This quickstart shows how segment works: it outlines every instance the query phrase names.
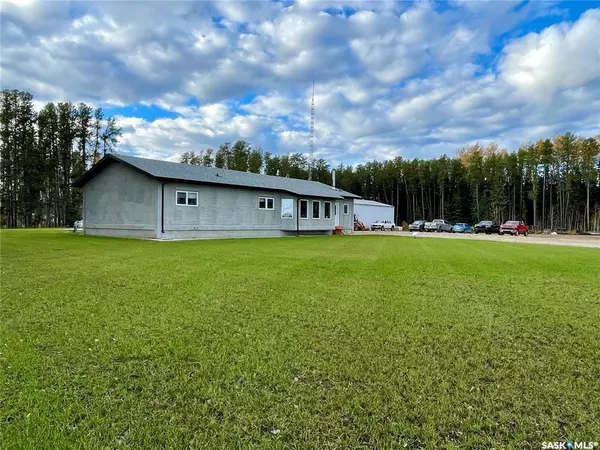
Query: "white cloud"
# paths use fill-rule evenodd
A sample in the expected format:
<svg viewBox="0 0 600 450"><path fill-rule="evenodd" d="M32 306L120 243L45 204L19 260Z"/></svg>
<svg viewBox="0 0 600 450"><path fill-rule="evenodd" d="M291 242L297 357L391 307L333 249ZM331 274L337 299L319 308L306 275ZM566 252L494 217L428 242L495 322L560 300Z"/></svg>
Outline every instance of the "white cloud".
<svg viewBox="0 0 600 450"><path fill-rule="evenodd" d="M257 96L251 103L243 106L243 109L258 115L274 117L272 116L289 116L297 114L306 110L306 106L299 100L278 92L273 92L269 94Z"/></svg>
<svg viewBox="0 0 600 450"><path fill-rule="evenodd" d="M539 33L531 33L506 45L500 68L503 78L518 89L525 95L531 95L539 99L549 99L560 89L578 87L600 78L600 10L589 10L574 24L560 24L552 26Z"/></svg>
<svg viewBox="0 0 600 450"><path fill-rule="evenodd" d="M355 2L351 3L303 1L292 5L267 2L98 2L80 3L76 9L63 2L3 3L0 19L2 87L30 90L37 102L71 100L103 105L155 105L179 116L147 120L134 112L118 120L124 131L122 148L142 155L173 159L184 150L199 150L242 138L275 152L308 151L308 129L312 77L316 79L316 155L336 162L355 162L394 156L435 156L476 140L491 139L510 145L567 130L584 133L598 132L600 102L600 9L591 9L572 23L560 22L552 2L534 2L518 5L512 2L454 2L447 6L435 3ZM556 24L536 33L522 34L528 20L539 16L554 17ZM512 40L502 47L500 39L512 35Z"/></svg>

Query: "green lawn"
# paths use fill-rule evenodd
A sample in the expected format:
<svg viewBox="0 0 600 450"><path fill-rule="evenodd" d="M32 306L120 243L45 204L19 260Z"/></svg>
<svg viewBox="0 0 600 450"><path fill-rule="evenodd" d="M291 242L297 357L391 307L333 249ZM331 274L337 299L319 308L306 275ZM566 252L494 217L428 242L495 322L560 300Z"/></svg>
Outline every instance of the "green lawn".
<svg viewBox="0 0 600 450"><path fill-rule="evenodd" d="M540 448L543 441L600 441L600 251L592 249L441 239L416 239L376 236L170 242L157 242L88 237L62 231L2 231L1 235L0 369L0 448L130 448L291 449Z"/></svg>

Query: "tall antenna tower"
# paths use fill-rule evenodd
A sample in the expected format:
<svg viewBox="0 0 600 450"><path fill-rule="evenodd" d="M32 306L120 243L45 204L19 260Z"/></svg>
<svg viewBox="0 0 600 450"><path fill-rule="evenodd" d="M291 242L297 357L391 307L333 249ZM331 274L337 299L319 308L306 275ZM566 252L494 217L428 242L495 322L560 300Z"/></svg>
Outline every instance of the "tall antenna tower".
<svg viewBox="0 0 600 450"><path fill-rule="evenodd" d="M312 92L311 106L310 123L310 139L309 141L310 145L309 168L309 180L312 180L312 176L314 161L314 141L315 137L314 132L315 103L314 98L314 77L313 75Z"/></svg>

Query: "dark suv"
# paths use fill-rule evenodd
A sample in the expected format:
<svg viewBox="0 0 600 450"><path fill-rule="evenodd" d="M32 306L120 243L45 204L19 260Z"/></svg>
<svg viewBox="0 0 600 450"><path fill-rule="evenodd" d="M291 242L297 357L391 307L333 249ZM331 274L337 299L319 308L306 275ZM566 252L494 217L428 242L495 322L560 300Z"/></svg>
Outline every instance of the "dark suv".
<svg viewBox="0 0 600 450"><path fill-rule="evenodd" d="M495 221L489 220L484 220L474 225L473 230L475 234L481 233L492 234L497 234L500 232L500 228L499 224Z"/></svg>

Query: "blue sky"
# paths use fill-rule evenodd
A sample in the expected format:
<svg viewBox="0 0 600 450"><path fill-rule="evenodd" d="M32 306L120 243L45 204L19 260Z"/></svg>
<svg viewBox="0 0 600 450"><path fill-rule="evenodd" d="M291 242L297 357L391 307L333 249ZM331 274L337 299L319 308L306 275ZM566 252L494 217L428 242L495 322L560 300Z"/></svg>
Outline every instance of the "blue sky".
<svg viewBox="0 0 600 450"><path fill-rule="evenodd" d="M124 131L120 152L176 161L182 152L216 148L223 142L244 139L273 153L308 152L311 81L315 78L316 125L316 155L335 163L352 164L398 156L427 158L454 154L458 148L471 143L495 141L512 151L525 142L569 131L588 136L600 133L600 2L503 1L401 2L382 1L204 2L47 2L4 0L1 4L1 54L2 88L30 90L39 105L49 101L82 101L104 108L107 115L115 115Z"/></svg>

